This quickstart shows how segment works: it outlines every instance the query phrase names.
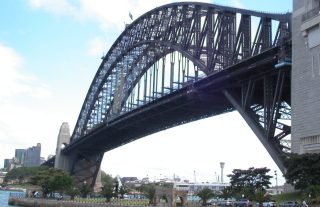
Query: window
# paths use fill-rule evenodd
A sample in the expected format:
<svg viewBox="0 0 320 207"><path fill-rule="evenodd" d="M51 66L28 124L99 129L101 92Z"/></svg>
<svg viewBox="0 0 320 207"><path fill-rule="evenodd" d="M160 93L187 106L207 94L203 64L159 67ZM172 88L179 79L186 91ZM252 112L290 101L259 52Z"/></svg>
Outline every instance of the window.
<svg viewBox="0 0 320 207"><path fill-rule="evenodd" d="M312 48L317 46L320 45L320 30L319 26L315 26L317 27L314 27L309 30L308 31L308 44L309 48Z"/></svg>

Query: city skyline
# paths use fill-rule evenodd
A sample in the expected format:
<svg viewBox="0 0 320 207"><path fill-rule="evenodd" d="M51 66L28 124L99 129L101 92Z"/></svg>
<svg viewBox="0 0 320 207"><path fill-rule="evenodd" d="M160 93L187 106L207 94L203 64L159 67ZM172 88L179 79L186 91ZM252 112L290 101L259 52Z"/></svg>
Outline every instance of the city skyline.
<svg viewBox="0 0 320 207"><path fill-rule="evenodd" d="M0 69L0 142L2 146L0 159L11 158L14 154L13 149L23 148L34 143L42 143L42 158L55 153L57 138L60 125L64 122L68 122L72 132L87 91L101 61L100 57L107 52L111 45L124 29L125 23L131 23L129 12L136 18L153 8L174 1L149 1L145 0L131 1L121 1L110 4L99 0L89 1L75 1L61 0L53 2L45 0L29 0L14 2L2 1L0 27L0 61L2 65ZM266 166L271 169L271 176L277 169L279 184L284 181L279 170L267 152L248 126L237 112L227 114L199 121L164 131L141 139L106 153L102 165L102 170L113 175L145 177L171 176L175 174L193 180L195 170L198 181L214 181L220 169L219 162L225 162L225 175L230 174L233 168L262 167ZM207 1L209 2L255 10L285 13L292 10L292 2L288 0L280 1L261 1L245 0L223 1Z"/></svg>
<svg viewBox="0 0 320 207"><path fill-rule="evenodd" d="M10 158L5 158L3 161L3 168L8 171L9 171L15 168L22 167L32 167L39 166L44 162L44 158L40 156L41 152L41 144L37 142L36 146L32 146L24 149L15 149L14 152L14 156Z"/></svg>

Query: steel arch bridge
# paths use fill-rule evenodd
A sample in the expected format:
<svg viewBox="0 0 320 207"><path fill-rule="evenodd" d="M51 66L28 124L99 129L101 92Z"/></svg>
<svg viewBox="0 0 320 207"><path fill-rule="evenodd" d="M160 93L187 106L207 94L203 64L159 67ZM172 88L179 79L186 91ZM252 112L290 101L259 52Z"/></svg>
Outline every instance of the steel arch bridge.
<svg viewBox="0 0 320 207"><path fill-rule="evenodd" d="M290 131L290 122L286 121L291 119L290 82L290 65L287 60L291 58L290 43L291 32L290 28L291 14L274 14L203 3L183 2L165 5L154 9L146 13L127 26L104 57L88 91L71 138L71 144L64 149L64 154L69 155L70 171L77 177L79 184L85 180L93 186L104 152L152 133L192 121L235 110L239 111L278 165L280 169L284 169L281 158L291 147L285 144Z"/></svg>

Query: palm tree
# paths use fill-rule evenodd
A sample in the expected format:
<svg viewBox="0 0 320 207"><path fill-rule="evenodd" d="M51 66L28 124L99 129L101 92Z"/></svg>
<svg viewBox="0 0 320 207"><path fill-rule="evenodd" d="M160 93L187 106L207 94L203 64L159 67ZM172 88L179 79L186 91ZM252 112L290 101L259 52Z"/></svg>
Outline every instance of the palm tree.
<svg viewBox="0 0 320 207"><path fill-rule="evenodd" d="M203 189L197 193L197 197L198 196L200 197L202 201L202 205L205 206L207 204L207 200L215 196L214 192L212 192L214 191L208 188L205 188Z"/></svg>

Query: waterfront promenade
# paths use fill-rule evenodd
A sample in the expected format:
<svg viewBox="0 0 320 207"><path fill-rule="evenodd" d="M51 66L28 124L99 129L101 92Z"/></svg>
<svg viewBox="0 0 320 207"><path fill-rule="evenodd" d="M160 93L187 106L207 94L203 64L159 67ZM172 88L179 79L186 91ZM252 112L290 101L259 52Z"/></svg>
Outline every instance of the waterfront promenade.
<svg viewBox="0 0 320 207"><path fill-rule="evenodd" d="M148 200L144 199L113 200L110 202L105 202L105 198L89 199L84 199L66 200L45 199L41 198L30 198L22 197L10 196L8 202L10 207L16 206L29 207L112 207L152 207L148 204ZM200 202L194 202L190 201L184 206L190 207L201 206ZM169 203L159 203L159 207L170 207Z"/></svg>
<svg viewBox="0 0 320 207"><path fill-rule="evenodd" d="M9 202L8 202L10 205L28 207L101 207L114 206L118 206L111 203L107 203L85 202L72 201L56 200L39 199L29 198L9 198Z"/></svg>
<svg viewBox="0 0 320 207"><path fill-rule="evenodd" d="M124 205L120 205L113 202L109 203L103 202L93 202L92 200L86 201L80 201L74 200L76 201L68 200L52 200L48 199L32 198L22 198L10 197L8 202L9 204L14 206L33 207L106 207L111 206L115 207L119 206L124 206ZM127 207L135 207L144 206L144 207L147 205L125 205Z"/></svg>

